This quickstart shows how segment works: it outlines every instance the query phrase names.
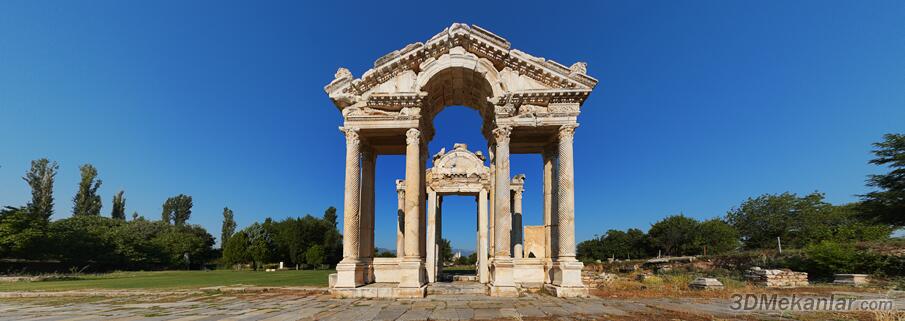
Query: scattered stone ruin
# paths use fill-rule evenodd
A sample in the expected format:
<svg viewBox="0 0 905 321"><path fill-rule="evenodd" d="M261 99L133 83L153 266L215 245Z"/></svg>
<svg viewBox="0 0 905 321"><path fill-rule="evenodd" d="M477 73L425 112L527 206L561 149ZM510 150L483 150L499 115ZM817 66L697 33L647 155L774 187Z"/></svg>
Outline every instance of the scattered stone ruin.
<svg viewBox="0 0 905 321"><path fill-rule="evenodd" d="M791 288L804 286L808 286L808 274L805 272L797 272L786 269L763 269L759 267L753 267L746 272L746 279L756 285L771 288Z"/></svg>

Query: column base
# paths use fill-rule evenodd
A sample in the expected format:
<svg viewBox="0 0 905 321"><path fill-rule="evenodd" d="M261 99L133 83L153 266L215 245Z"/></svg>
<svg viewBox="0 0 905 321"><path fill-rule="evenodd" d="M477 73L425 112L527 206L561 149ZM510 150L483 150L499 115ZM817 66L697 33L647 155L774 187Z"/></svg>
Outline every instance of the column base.
<svg viewBox="0 0 905 321"><path fill-rule="evenodd" d="M518 289L513 279L514 264L512 258L504 257L499 257L494 259L492 264L493 268L492 272L493 276L493 280L490 286L490 292L491 296L512 297L517 297L519 294Z"/></svg>
<svg viewBox="0 0 905 321"><path fill-rule="evenodd" d="M375 278L373 262L373 258L362 258L360 259L361 263L365 265L364 274L363 272L365 284L375 283Z"/></svg>
<svg viewBox="0 0 905 321"><path fill-rule="evenodd" d="M400 276L399 288L421 288L425 283L426 278L423 261L419 259L404 259L399 264L399 278Z"/></svg>
<svg viewBox="0 0 905 321"><path fill-rule="evenodd" d="M590 297L588 288L583 286L579 287L564 287L551 284L544 284L544 290L548 293L557 297L569 298L576 297Z"/></svg>
<svg viewBox="0 0 905 321"><path fill-rule="evenodd" d="M553 280L552 284L556 286L569 288L580 287L585 287L582 281L581 272L584 266L583 263L572 258L556 262L553 263Z"/></svg>
<svg viewBox="0 0 905 321"><path fill-rule="evenodd" d="M336 265L336 278L333 288L354 288L366 284L368 264L355 260L345 259Z"/></svg>
<svg viewBox="0 0 905 321"><path fill-rule="evenodd" d="M552 284L553 282L553 269L554 263L551 258L548 258L544 259L544 284Z"/></svg>

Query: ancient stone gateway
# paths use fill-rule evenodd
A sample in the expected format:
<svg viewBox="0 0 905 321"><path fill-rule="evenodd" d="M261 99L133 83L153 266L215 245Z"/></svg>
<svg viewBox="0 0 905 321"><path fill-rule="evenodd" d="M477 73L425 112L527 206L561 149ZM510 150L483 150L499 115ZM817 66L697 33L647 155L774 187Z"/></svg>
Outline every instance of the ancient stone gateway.
<svg viewBox="0 0 905 321"><path fill-rule="evenodd" d="M586 74L586 63L577 62L569 67L510 48L508 41L477 26L454 24L424 43L415 43L381 57L357 80L346 68L340 68L325 90L345 119L341 129L346 138L343 258L331 279L331 290L338 296L373 297L422 297L439 273L435 243L439 236L438 206L444 194L475 195L478 204L476 238L479 261L479 281L487 284L489 294L497 296L516 296L522 288L541 287L558 296L586 296L588 291L581 281L582 263L575 259L573 138L582 104L597 84L597 80ZM374 258L374 175L377 156L392 154L406 155L405 179L397 181L399 200L397 238L397 258ZM461 145L434 155L432 168L427 169L428 144L434 135L433 119L445 106L463 105L477 110L483 118L483 133L488 142L489 167L484 165L484 156ZM524 175L511 176L509 163L510 153L543 154L543 226L521 228L521 194Z"/></svg>

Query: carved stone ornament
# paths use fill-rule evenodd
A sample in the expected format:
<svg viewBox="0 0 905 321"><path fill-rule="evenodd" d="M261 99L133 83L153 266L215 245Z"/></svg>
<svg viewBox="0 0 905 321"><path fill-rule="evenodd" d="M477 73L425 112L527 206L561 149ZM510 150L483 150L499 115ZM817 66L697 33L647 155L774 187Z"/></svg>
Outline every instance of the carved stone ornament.
<svg viewBox="0 0 905 321"><path fill-rule="evenodd" d="M335 75L335 79L352 78L352 74L347 68L341 67L336 71Z"/></svg>
<svg viewBox="0 0 905 321"><path fill-rule="evenodd" d="M411 128L407 130L406 135L406 143L409 144L419 144L420 142L420 138L421 134L420 130L419 130L415 128Z"/></svg>
<svg viewBox="0 0 905 321"><path fill-rule="evenodd" d="M577 62L570 66L571 75L572 74L581 74L586 75L587 73L587 63L585 62Z"/></svg>
<svg viewBox="0 0 905 321"><path fill-rule="evenodd" d="M574 137L574 135L575 129L579 126L576 124L572 124L570 125L564 125L559 128L559 135L560 139L570 139Z"/></svg>
<svg viewBox="0 0 905 321"><path fill-rule="evenodd" d="M510 139L510 135L512 131L512 127L508 126L502 126L504 127L499 127L493 130L492 132L497 143L508 143Z"/></svg>
<svg viewBox="0 0 905 321"><path fill-rule="evenodd" d="M359 128L355 127L339 127L339 130L345 134L347 144L358 144L360 141Z"/></svg>

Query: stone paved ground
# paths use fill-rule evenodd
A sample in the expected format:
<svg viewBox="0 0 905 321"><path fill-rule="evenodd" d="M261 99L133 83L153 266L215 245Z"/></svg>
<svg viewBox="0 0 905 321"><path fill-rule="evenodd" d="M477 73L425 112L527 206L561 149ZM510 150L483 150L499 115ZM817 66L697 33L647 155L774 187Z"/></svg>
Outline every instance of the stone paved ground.
<svg viewBox="0 0 905 321"><path fill-rule="evenodd" d="M761 314L739 314L729 309L729 301L717 299L605 299L599 298L563 299L537 294L531 294L518 298L495 298L474 295L436 296L423 299L401 300L336 299L326 295L311 295L284 293L261 293L257 294L217 294L182 296L136 296L112 298L92 297L62 298L0 298L0 321L11 320L53 321L100 320L177 320L184 321L207 320L264 320L273 321L296 320L337 320L341 321L392 320L592 320L743 320L778 319L779 315Z"/></svg>

